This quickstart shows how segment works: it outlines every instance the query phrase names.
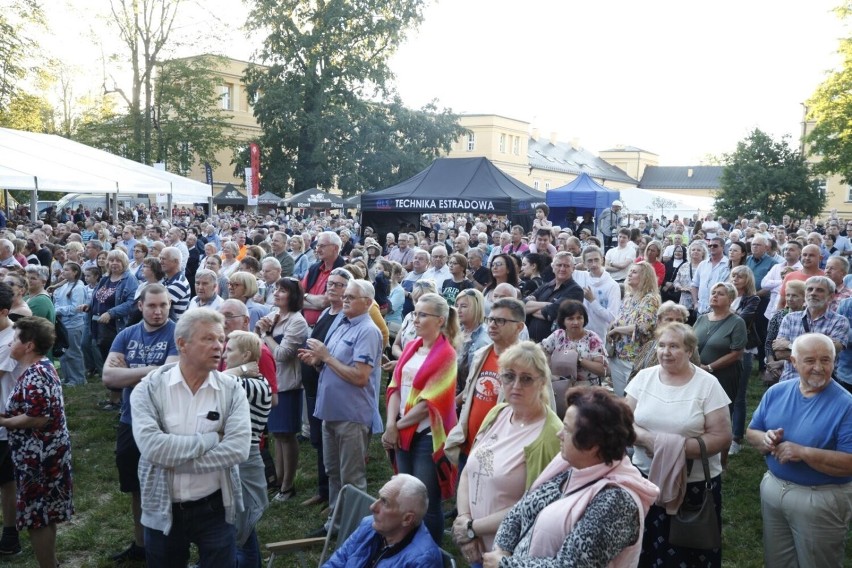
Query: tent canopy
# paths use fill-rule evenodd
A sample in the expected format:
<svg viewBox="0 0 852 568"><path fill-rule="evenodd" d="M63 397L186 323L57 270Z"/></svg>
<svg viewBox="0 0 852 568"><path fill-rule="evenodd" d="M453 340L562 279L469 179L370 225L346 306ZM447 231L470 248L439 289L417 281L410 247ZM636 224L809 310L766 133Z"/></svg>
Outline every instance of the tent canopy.
<svg viewBox="0 0 852 568"><path fill-rule="evenodd" d="M340 196L334 195L317 188L313 188L303 191L283 200L282 204L295 208L308 209L342 209L346 207L344 200Z"/></svg>
<svg viewBox="0 0 852 568"><path fill-rule="evenodd" d="M151 167L57 136L0 128L0 187L5 189L117 194L170 194L175 201L202 201L211 198L212 190L209 185Z"/></svg>
<svg viewBox="0 0 852 568"><path fill-rule="evenodd" d="M587 173L583 173L570 183L547 192L546 202L550 209L548 217L554 224L572 226L578 216L591 211L593 219L597 219L600 213L620 197L619 191L614 189L605 187L597 183Z"/></svg>
<svg viewBox="0 0 852 568"><path fill-rule="evenodd" d="M277 206L282 200L282 198L275 194L268 191L258 196L258 205L264 205Z"/></svg>
<svg viewBox="0 0 852 568"><path fill-rule="evenodd" d="M428 167L411 178L385 190L361 194L361 210L366 212L373 211L397 211L422 213L441 212L464 212L512 215L532 213L536 204L544 202L545 195L517 181L500 170L485 158L438 158Z"/></svg>
<svg viewBox="0 0 852 568"><path fill-rule="evenodd" d="M230 184L226 184L222 191L218 195L213 198L214 205L241 205L245 206L247 203L247 197L238 191L234 185Z"/></svg>
<svg viewBox="0 0 852 568"><path fill-rule="evenodd" d="M690 217L696 213L702 216L714 209L715 198L687 195L680 195L669 192L654 191L637 188L632 188L621 191L621 200L624 204L626 213L637 214L645 214L659 218L662 214L671 219L674 214L678 214L681 218Z"/></svg>

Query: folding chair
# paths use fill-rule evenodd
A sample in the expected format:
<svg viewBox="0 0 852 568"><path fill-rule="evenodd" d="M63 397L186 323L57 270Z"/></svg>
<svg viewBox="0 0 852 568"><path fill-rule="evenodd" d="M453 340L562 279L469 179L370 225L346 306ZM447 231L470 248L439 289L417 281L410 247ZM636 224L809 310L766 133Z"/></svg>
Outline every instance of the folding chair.
<svg viewBox="0 0 852 568"><path fill-rule="evenodd" d="M311 549L317 549L322 544L322 550L317 566L321 566L336 547L344 542L358 527L362 519L370 514L370 507L376 499L351 485L345 485L338 495L327 536L325 537L300 539L266 544L266 549L271 553L266 568L272 568L276 556L285 553L295 553L299 560L299 564L304 568L308 567L305 551Z"/></svg>
<svg viewBox="0 0 852 568"><path fill-rule="evenodd" d="M457 568L457 566L454 557L450 553L443 549L441 549L441 552L443 560L443 568Z"/></svg>

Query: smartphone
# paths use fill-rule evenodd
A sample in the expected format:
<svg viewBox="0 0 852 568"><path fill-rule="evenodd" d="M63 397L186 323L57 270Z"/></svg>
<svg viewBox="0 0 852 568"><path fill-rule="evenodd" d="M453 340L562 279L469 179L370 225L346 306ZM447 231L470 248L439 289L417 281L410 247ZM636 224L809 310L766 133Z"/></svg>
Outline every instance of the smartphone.
<svg viewBox="0 0 852 568"><path fill-rule="evenodd" d="M385 354L382 354L382 363L383 365L388 363L391 361L389 357Z"/></svg>

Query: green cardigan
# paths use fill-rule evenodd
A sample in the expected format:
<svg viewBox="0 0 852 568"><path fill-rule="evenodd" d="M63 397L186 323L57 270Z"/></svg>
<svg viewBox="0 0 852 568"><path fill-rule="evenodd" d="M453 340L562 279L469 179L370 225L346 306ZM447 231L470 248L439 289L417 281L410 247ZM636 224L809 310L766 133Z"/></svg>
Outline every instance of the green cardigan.
<svg viewBox="0 0 852 568"><path fill-rule="evenodd" d="M525 490L528 490L544 469L561 450L561 442L557 435L564 425L557 415L548 405L546 409L547 413L545 423L539 436L529 445L524 447L524 452L526 468L526 477ZM501 411L507 407L509 403L501 403L492 408L483 420L477 436L487 431L494 422Z"/></svg>
<svg viewBox="0 0 852 568"><path fill-rule="evenodd" d="M56 318L55 306L49 295L45 293L41 293L34 296L30 297L27 303L34 316L39 316L55 324Z"/></svg>

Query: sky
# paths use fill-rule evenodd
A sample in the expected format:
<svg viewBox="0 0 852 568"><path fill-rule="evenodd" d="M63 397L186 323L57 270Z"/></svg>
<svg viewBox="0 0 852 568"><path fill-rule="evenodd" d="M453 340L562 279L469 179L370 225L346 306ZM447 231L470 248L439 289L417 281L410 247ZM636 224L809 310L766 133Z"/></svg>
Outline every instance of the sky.
<svg viewBox="0 0 852 568"><path fill-rule="evenodd" d="M412 31L390 61L398 91L408 106L419 107L434 99L457 113L494 113L529 122L545 138L555 131L562 142L577 139L584 148L596 152L621 144L636 146L659 155L661 165L695 165L731 151L755 127L779 138L787 133L798 146L804 104L837 61L838 39L848 33L831 10L839 0L717 0L713 2L658 0L442 0L429 6L421 27ZM66 0L50 12L53 29L47 46L60 54L83 79L98 85L103 67L97 62L100 51L91 38L102 38L104 0ZM209 42L195 51L213 51L239 59L248 59L262 38L247 38L241 27L245 6L237 0L191 0L188 9L193 15L182 24L182 32L203 32Z"/></svg>

